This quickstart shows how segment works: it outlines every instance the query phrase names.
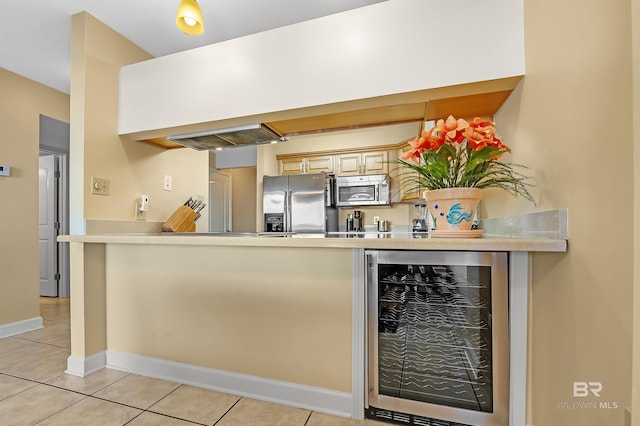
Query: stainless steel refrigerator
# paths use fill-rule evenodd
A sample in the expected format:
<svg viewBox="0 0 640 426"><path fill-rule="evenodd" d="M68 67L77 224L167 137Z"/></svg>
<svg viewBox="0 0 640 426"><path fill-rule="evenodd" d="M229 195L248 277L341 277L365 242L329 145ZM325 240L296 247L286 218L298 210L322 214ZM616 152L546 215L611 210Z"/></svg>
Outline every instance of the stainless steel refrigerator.
<svg viewBox="0 0 640 426"><path fill-rule="evenodd" d="M338 212L335 206L334 187L334 176L323 173L281 176L263 176L263 197L264 231L271 232L323 233L330 232L336 232L338 228Z"/></svg>

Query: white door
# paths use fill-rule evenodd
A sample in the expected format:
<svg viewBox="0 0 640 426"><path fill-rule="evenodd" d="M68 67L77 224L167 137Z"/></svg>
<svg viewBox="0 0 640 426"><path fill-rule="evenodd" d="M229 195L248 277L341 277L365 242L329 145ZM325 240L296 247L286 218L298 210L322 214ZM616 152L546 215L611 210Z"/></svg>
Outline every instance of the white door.
<svg viewBox="0 0 640 426"><path fill-rule="evenodd" d="M231 176L219 171L212 170L210 173L209 188L209 232L230 232L232 228L231 213L232 209L231 200Z"/></svg>
<svg viewBox="0 0 640 426"><path fill-rule="evenodd" d="M40 262L40 292L41 296L47 296L58 297L58 269L57 246L56 238L58 234L57 215L57 180L56 175L57 169L57 158L53 155L40 156L39 179L39 240Z"/></svg>

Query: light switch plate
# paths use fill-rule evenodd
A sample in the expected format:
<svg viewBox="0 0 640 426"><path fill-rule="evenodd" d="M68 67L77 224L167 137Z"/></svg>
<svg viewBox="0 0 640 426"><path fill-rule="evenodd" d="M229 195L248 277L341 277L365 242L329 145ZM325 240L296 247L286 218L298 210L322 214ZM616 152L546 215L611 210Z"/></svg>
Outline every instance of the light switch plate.
<svg viewBox="0 0 640 426"><path fill-rule="evenodd" d="M108 179L99 178L95 177L91 177L91 193L99 195L109 195L110 183Z"/></svg>

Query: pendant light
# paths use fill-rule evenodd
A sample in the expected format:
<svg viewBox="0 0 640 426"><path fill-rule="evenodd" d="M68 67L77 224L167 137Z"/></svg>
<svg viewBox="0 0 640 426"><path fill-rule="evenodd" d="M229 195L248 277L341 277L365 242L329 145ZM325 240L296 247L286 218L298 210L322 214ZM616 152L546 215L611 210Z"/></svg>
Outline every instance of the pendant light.
<svg viewBox="0 0 640 426"><path fill-rule="evenodd" d="M181 0L181 1L176 14L176 24L178 28L188 35L201 35L204 31L204 26L202 14L199 6L195 0Z"/></svg>

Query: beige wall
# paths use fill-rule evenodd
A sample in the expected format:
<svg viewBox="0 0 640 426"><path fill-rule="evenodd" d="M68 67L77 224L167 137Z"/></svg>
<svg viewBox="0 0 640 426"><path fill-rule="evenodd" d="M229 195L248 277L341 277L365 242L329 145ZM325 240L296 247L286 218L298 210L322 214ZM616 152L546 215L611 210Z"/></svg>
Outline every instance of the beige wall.
<svg viewBox="0 0 640 426"><path fill-rule="evenodd" d="M39 294L38 196L39 188L38 184L39 118L41 114L64 121L69 121L69 96L0 68L0 126L2 133L0 140L0 164L11 166L11 177L0 177L0 263L2 296L0 298L0 325L3 325L39 316L38 298Z"/></svg>
<svg viewBox="0 0 640 426"><path fill-rule="evenodd" d="M535 191L539 210L569 208L569 248L567 254L536 254L533 258L533 276L530 361L531 389L528 423L538 426L586 426L623 425L624 407L629 406L631 395L632 302L633 254L633 197L632 124L630 2L601 0L593 2L540 0L525 2L526 77L496 116L499 131L513 150L513 160L529 166L538 186ZM506 196L495 196L484 204L492 216L533 210L533 206ZM600 381L604 385L601 398L572 398L573 381ZM558 402L617 402L618 409L559 409Z"/></svg>
<svg viewBox="0 0 640 426"><path fill-rule="evenodd" d="M351 249L303 248L123 245L110 244L106 246L107 330L107 346L111 350L160 358L205 367L347 392L351 392L351 352L352 260ZM320 274L315 273L320 265L332 265Z"/></svg>
<svg viewBox="0 0 640 426"><path fill-rule="evenodd" d="M71 201L72 219L77 225L80 219L97 219L131 221L135 219L134 212L136 200L143 194L149 195L149 208L146 221L165 221L189 196L208 198L208 153L187 149L166 150L156 146L127 140L118 136L118 80L120 68L124 65L149 59L150 55L87 13L81 13L73 16L72 70L71 93ZM110 179L110 196L90 194L91 176ZM163 175L173 176L173 191L163 191ZM208 216L204 210L203 216L197 223L199 231L207 231Z"/></svg>

